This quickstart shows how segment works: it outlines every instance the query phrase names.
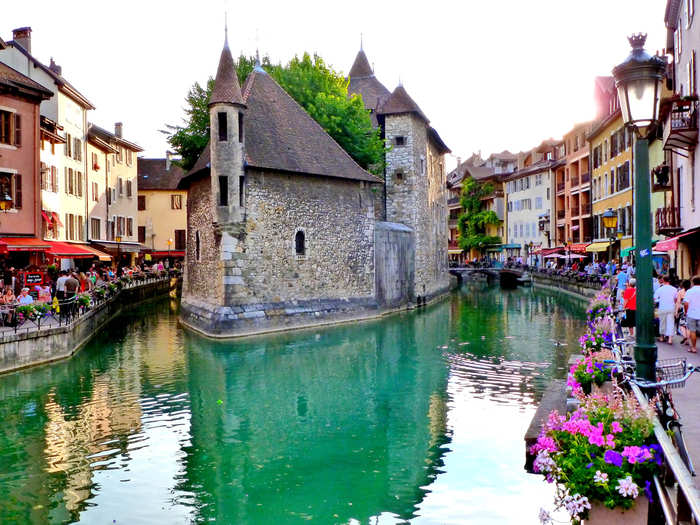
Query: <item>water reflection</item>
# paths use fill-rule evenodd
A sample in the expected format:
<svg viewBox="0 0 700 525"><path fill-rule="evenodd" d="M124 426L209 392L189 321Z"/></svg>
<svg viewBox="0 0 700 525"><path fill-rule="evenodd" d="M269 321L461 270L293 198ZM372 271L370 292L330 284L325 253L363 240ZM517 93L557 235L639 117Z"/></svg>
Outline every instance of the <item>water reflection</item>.
<svg viewBox="0 0 700 525"><path fill-rule="evenodd" d="M527 290L505 292L479 285L466 288L436 306L374 322L225 343L213 342L182 332L169 301L136 309L118 321L70 361L0 377L0 493L0 523L187 523L211 521L240 524L313 522L318 523L533 523L537 507L552 500L548 487L522 472L522 436L540 396L551 377L562 377L580 325L581 303L569 298Z"/></svg>

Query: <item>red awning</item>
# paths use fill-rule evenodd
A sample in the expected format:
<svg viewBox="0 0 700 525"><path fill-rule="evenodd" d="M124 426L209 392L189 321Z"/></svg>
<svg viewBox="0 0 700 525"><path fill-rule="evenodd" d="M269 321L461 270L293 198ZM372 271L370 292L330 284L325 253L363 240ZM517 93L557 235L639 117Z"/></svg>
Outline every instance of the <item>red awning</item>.
<svg viewBox="0 0 700 525"><path fill-rule="evenodd" d="M673 251L677 250L678 246L678 239L685 236L690 235L698 231L688 231L680 234L674 237L660 241L654 246L654 250L659 251Z"/></svg>
<svg viewBox="0 0 700 525"><path fill-rule="evenodd" d="M563 247L555 247L553 248L543 248L534 253L536 254L546 256L544 255L549 255L554 253L558 253L563 251Z"/></svg>
<svg viewBox="0 0 700 525"><path fill-rule="evenodd" d="M43 241L33 237L0 237L0 242L6 244L8 251L46 251L50 249L50 243L46 241Z"/></svg>
<svg viewBox="0 0 700 525"><path fill-rule="evenodd" d="M52 212L47 212L43 210L41 212L42 217L49 225L52 221L52 218L46 213L50 213Z"/></svg>
<svg viewBox="0 0 700 525"><path fill-rule="evenodd" d="M172 250L170 251L158 251L146 252L153 256L171 256L176 257L180 256L184 257L185 255L185 251L180 251Z"/></svg>
<svg viewBox="0 0 700 525"><path fill-rule="evenodd" d="M49 254L60 258L91 258L96 257L96 254L82 246L82 245L66 243L54 241L50 241L51 247Z"/></svg>
<svg viewBox="0 0 700 525"><path fill-rule="evenodd" d="M63 227L63 223L61 221L58 213L56 212L51 212L55 223L56 223L61 227Z"/></svg>

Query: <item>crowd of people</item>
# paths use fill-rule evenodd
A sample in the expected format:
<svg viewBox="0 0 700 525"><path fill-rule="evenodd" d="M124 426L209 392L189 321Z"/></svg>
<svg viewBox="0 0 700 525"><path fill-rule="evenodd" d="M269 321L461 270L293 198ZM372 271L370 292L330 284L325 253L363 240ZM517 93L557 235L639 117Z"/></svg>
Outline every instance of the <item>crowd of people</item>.
<svg viewBox="0 0 700 525"><path fill-rule="evenodd" d="M697 336L700 331L700 276L696 276L689 280L675 282L670 275L664 274L660 276L654 270L653 279L653 286L655 310L655 328L658 335L658 341L672 344L676 343L676 337L681 337L679 344L688 346L688 352L697 353ZM636 324L637 296L637 284L633 265L618 268L610 282L610 287L614 292L614 298L618 308L625 310L621 325L628 329L629 336L633 337Z"/></svg>

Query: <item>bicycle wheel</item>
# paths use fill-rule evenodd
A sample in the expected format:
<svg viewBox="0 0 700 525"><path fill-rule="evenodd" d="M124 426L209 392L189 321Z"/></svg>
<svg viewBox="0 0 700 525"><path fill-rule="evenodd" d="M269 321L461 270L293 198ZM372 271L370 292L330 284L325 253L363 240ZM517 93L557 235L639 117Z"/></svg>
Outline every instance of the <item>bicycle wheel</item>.
<svg viewBox="0 0 700 525"><path fill-rule="evenodd" d="M696 475L693 464L685 445L682 432L678 423L670 425L672 430L675 443L681 457L691 475L694 476Z"/></svg>

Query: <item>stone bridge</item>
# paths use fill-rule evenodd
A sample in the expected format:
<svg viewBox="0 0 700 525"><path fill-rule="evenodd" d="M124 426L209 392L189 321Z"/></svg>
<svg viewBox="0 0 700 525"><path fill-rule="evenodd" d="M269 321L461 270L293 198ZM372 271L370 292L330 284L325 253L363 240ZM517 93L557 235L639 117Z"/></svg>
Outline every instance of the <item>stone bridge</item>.
<svg viewBox="0 0 700 525"><path fill-rule="evenodd" d="M449 271L451 274L456 276L460 285L467 278L471 275L478 273L486 276L489 283L494 282L497 278L503 288L515 288L519 283L522 277L525 272L523 270L511 268L477 267L459 267L457 268L450 268Z"/></svg>

